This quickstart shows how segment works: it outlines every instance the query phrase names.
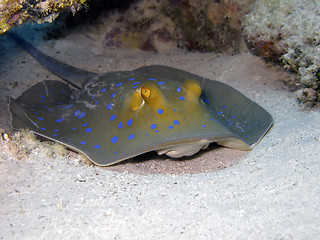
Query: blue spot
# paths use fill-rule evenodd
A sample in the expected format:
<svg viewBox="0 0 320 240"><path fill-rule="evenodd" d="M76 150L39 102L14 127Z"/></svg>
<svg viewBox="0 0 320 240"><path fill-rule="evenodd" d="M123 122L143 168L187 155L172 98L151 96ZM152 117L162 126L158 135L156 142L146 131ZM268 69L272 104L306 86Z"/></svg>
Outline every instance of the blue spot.
<svg viewBox="0 0 320 240"><path fill-rule="evenodd" d="M160 131L158 130L154 131L158 133Z"/></svg>
<svg viewBox="0 0 320 240"><path fill-rule="evenodd" d="M82 141L79 142L82 144L86 144L88 142Z"/></svg>
<svg viewBox="0 0 320 240"><path fill-rule="evenodd" d="M112 121L116 119L117 115L115 114L111 116L110 121Z"/></svg>
<svg viewBox="0 0 320 240"><path fill-rule="evenodd" d="M127 122L128 127L129 126L132 126L133 122L133 119L129 119Z"/></svg>
<svg viewBox="0 0 320 240"><path fill-rule="evenodd" d="M81 118L85 117L86 113L87 112L83 112L78 116L79 119L83 119Z"/></svg>
<svg viewBox="0 0 320 240"><path fill-rule="evenodd" d="M235 116L231 116L231 118L237 118Z"/></svg>
<svg viewBox="0 0 320 240"><path fill-rule="evenodd" d="M95 96L94 94L92 97L92 101L95 97Z"/></svg>
<svg viewBox="0 0 320 240"><path fill-rule="evenodd" d="M134 89L138 87L139 86L135 86L131 89Z"/></svg>
<svg viewBox="0 0 320 240"><path fill-rule="evenodd" d="M208 99L204 99L203 101L208 104L210 103Z"/></svg>
<svg viewBox="0 0 320 240"><path fill-rule="evenodd" d="M71 105L65 106L64 109L67 109L72 107L73 105L72 103Z"/></svg>
<svg viewBox="0 0 320 240"><path fill-rule="evenodd" d="M87 132L89 133L92 132L92 128L87 128L86 131Z"/></svg>
<svg viewBox="0 0 320 240"><path fill-rule="evenodd" d="M206 128L206 125L202 125L202 127Z"/></svg>
<svg viewBox="0 0 320 240"><path fill-rule="evenodd" d="M184 97L182 96L178 98L181 100L184 100Z"/></svg>
<svg viewBox="0 0 320 240"><path fill-rule="evenodd" d="M174 127L175 126L171 125L167 128L169 129L173 129Z"/></svg>
<svg viewBox="0 0 320 240"><path fill-rule="evenodd" d="M118 154L118 152L115 152L115 154Z"/></svg>
<svg viewBox="0 0 320 240"><path fill-rule="evenodd" d="M222 115L223 113L222 112L218 112L216 113Z"/></svg>
<svg viewBox="0 0 320 240"><path fill-rule="evenodd" d="M147 136L149 136L149 134L144 135Z"/></svg>
<svg viewBox="0 0 320 240"><path fill-rule="evenodd" d="M120 122L118 126L119 129L122 129L124 126L123 122Z"/></svg>
<svg viewBox="0 0 320 240"><path fill-rule="evenodd" d="M41 130L46 130L46 128L41 128Z"/></svg>
<svg viewBox="0 0 320 240"><path fill-rule="evenodd" d="M72 130L76 130L78 128L72 128Z"/></svg>
<svg viewBox="0 0 320 240"><path fill-rule="evenodd" d="M64 94L63 93L63 89L60 89L60 93Z"/></svg>
<svg viewBox="0 0 320 240"><path fill-rule="evenodd" d="M136 85L142 83L140 82L137 82L133 83L133 85Z"/></svg>
<svg viewBox="0 0 320 240"><path fill-rule="evenodd" d="M249 137L247 134L245 137Z"/></svg>
<svg viewBox="0 0 320 240"><path fill-rule="evenodd" d="M110 110L115 106L113 105L115 104L111 103L109 105L108 103L107 109Z"/></svg>
<svg viewBox="0 0 320 240"><path fill-rule="evenodd" d="M104 88L101 90L101 93L107 92L105 91L108 89Z"/></svg>
<svg viewBox="0 0 320 240"><path fill-rule="evenodd" d="M88 123L84 123L83 126L84 127L88 126Z"/></svg>
<svg viewBox="0 0 320 240"><path fill-rule="evenodd" d="M38 117L39 120L44 120L44 118L42 117Z"/></svg>
<svg viewBox="0 0 320 240"><path fill-rule="evenodd" d="M51 135L54 136L54 137L60 135L58 133L56 134Z"/></svg>
<svg viewBox="0 0 320 240"><path fill-rule="evenodd" d="M231 122L227 123L231 126L233 125Z"/></svg>
<svg viewBox="0 0 320 240"><path fill-rule="evenodd" d="M117 95L118 91L114 93L111 95L111 98L113 98Z"/></svg>
<svg viewBox="0 0 320 240"><path fill-rule="evenodd" d="M157 83L160 85L162 85L166 83L165 81L162 81Z"/></svg>
<svg viewBox="0 0 320 240"><path fill-rule="evenodd" d="M175 112L178 110L174 109Z"/></svg>
<svg viewBox="0 0 320 240"><path fill-rule="evenodd" d="M131 81L136 79L135 78L130 78L127 80Z"/></svg>
<svg viewBox="0 0 320 240"><path fill-rule="evenodd" d="M78 110L74 113L74 117L77 117L81 112L82 111Z"/></svg>
<svg viewBox="0 0 320 240"><path fill-rule="evenodd" d="M37 115L39 115L39 113L37 112L33 112Z"/></svg>
<svg viewBox="0 0 320 240"><path fill-rule="evenodd" d="M51 108L47 109L47 111L52 111L54 109L49 109Z"/></svg>
<svg viewBox="0 0 320 240"><path fill-rule="evenodd" d="M53 131L55 132L59 132L61 130L57 129L55 130Z"/></svg>
<svg viewBox="0 0 320 240"><path fill-rule="evenodd" d="M42 95L41 94L41 98L46 99L46 97Z"/></svg>
<svg viewBox="0 0 320 240"><path fill-rule="evenodd" d="M42 102L44 102L44 100L42 99L39 100Z"/></svg>
<svg viewBox="0 0 320 240"><path fill-rule="evenodd" d="M127 138L130 140L134 139L136 137L134 136L136 135L132 134Z"/></svg>
<svg viewBox="0 0 320 240"><path fill-rule="evenodd" d="M111 142L114 144L118 141L118 137L116 136L115 136L111 138Z"/></svg>
<svg viewBox="0 0 320 240"><path fill-rule="evenodd" d="M216 122L216 121L212 116L211 120L212 120Z"/></svg>
<svg viewBox="0 0 320 240"><path fill-rule="evenodd" d="M178 120L174 120L174 124L177 125L181 124L180 123Z"/></svg>
<svg viewBox="0 0 320 240"><path fill-rule="evenodd" d="M158 109L158 112L160 115L164 113L164 110L162 109Z"/></svg>
<svg viewBox="0 0 320 240"><path fill-rule="evenodd" d="M227 106L222 106L223 109L227 108L225 107Z"/></svg>
<svg viewBox="0 0 320 240"><path fill-rule="evenodd" d="M158 80L155 78L149 78L146 80Z"/></svg>
<svg viewBox="0 0 320 240"><path fill-rule="evenodd" d="M96 149L101 149L101 145L98 144L94 146Z"/></svg>
<svg viewBox="0 0 320 240"><path fill-rule="evenodd" d="M56 122L57 123L61 122L65 119L61 118L59 119L57 119Z"/></svg>
<svg viewBox="0 0 320 240"><path fill-rule="evenodd" d="M98 105L99 101L98 99L95 104Z"/></svg>
<svg viewBox="0 0 320 240"><path fill-rule="evenodd" d="M157 128L157 125L156 124L152 124L151 127L151 129L153 129Z"/></svg>
<svg viewBox="0 0 320 240"><path fill-rule="evenodd" d="M181 92L181 87L178 87L177 90L177 92Z"/></svg>
<svg viewBox="0 0 320 240"><path fill-rule="evenodd" d="M120 82L116 84L115 87L118 87L122 85L122 82Z"/></svg>

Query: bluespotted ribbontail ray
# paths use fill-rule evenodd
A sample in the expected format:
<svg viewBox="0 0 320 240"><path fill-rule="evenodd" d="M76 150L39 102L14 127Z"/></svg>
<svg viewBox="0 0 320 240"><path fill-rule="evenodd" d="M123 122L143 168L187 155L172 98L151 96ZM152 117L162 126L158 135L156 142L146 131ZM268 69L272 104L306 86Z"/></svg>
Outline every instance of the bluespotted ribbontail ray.
<svg viewBox="0 0 320 240"><path fill-rule="evenodd" d="M43 81L31 87L16 99L10 98L11 125L16 129L26 128L39 135L62 144L69 148L83 153L94 163L101 166L108 166L146 152L153 151L173 157L189 156L207 147L209 143L214 142L227 147L245 150L252 150L266 133L273 124L273 120L270 114L261 107L238 91L223 83L198 76L185 71L165 66L156 65L143 67L132 71L111 72L102 74L94 73L83 70L67 65L44 54L16 34L10 33L11 37L40 63L50 71L63 79L66 83L59 81Z"/></svg>

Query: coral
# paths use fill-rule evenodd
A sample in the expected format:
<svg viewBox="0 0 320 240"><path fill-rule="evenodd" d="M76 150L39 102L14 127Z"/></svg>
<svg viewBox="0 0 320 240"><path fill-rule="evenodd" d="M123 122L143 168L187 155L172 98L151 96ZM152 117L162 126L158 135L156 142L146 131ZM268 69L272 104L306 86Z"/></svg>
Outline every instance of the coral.
<svg viewBox="0 0 320 240"><path fill-rule="evenodd" d="M184 41L180 45L190 50L196 50L204 52L208 52L212 51L219 52L239 52L241 40L241 18L240 5L235 1L215 1L205 0L201 1L189 0L183 0L181 1L176 1L176 5L168 5L165 13L170 17L177 27L181 29Z"/></svg>
<svg viewBox="0 0 320 240"><path fill-rule="evenodd" d="M252 12L247 15L244 20L244 34L249 46L253 52L264 57L269 60L278 61L282 63L286 69L294 71L298 73L296 85L299 88L305 88L298 94L300 102L305 102L309 107L319 103L320 97L320 26L320 5L319 1L301 0L291 1L275 0L270 1L258 0L254 4Z"/></svg>
<svg viewBox="0 0 320 240"><path fill-rule="evenodd" d="M0 129L0 145L3 149L3 153L5 153L12 158L23 161L29 158L31 154L43 154L44 157L48 157L61 158L68 159L69 161L73 161L83 165L87 165L94 166L85 155L73 152L74 151L67 150L67 148L60 144L55 142L47 141L42 141L39 139L46 140L40 137L39 138L28 130L22 130L18 132L13 133L7 132L3 129Z"/></svg>
<svg viewBox="0 0 320 240"><path fill-rule="evenodd" d="M189 50L196 50L204 52L212 51L234 53L241 51L242 46L241 35L241 19L248 9L245 6L253 0L245 0L241 1L231 0L220 1L202 0L165 0L161 1L144 0L133 3L124 13L119 12L109 15L106 20L101 21L106 26L105 45L119 47L123 46L136 47L145 50L150 50L157 51L162 48L168 46L176 45Z"/></svg>
<svg viewBox="0 0 320 240"><path fill-rule="evenodd" d="M19 25L26 21L35 21L39 23L48 22L52 22L62 11L69 10L74 13L80 9L82 4L87 0L2 0L0 3L0 34L4 33L14 26Z"/></svg>

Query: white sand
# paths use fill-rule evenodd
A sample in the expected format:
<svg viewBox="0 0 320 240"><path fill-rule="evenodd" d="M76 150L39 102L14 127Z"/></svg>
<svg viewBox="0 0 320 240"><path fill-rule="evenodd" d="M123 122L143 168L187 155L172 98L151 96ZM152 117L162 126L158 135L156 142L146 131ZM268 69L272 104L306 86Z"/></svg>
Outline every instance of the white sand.
<svg viewBox="0 0 320 240"><path fill-rule="evenodd" d="M172 66L206 77L224 82L236 88L269 111L275 119L275 126L252 152L244 152L225 148L213 147L185 161L176 161L151 153L135 159L147 160L142 162L131 162L108 168L102 168L82 163L81 156L48 143L24 137L19 141L2 139L0 147L0 239L274 239L320 239L320 146L319 111L300 111L294 95L284 89L281 80L287 75L265 65L263 61L247 53L235 56L217 56L213 54L187 53L177 49L157 54L132 50L105 50L85 36L73 34L64 39L47 42L38 41L38 47L50 55L77 66L96 71L131 70L144 65L161 64ZM49 74L28 55L5 38L0 36L1 60L1 128L9 132L9 118L6 97L12 95L17 96L30 86L46 78L57 79ZM15 81L20 84L14 88L9 84Z"/></svg>

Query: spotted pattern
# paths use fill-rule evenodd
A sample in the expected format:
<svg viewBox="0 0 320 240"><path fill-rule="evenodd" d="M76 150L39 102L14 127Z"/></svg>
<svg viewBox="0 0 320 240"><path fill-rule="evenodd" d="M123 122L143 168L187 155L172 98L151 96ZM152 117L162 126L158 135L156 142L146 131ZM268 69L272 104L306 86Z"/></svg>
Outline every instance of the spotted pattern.
<svg viewBox="0 0 320 240"><path fill-rule="evenodd" d="M86 116L86 112L83 112L77 116L79 117L77 118L81 119L85 117Z"/></svg>
<svg viewBox="0 0 320 240"><path fill-rule="evenodd" d="M106 92L107 88L103 88L101 91L101 93L102 93Z"/></svg>
<svg viewBox="0 0 320 240"><path fill-rule="evenodd" d="M111 98L117 97L116 96L118 92L118 91L114 93L111 95Z"/></svg>
<svg viewBox="0 0 320 240"><path fill-rule="evenodd" d="M119 122L118 128L121 129L125 126L124 125L123 122Z"/></svg>
<svg viewBox="0 0 320 240"><path fill-rule="evenodd" d="M48 135L63 141L64 126L70 122L68 116L75 117L74 124L81 124L84 128L73 127L69 125L68 129L76 132L80 139L64 139L68 143L72 144L72 142L83 145L87 145L97 150L106 149L104 146L105 142L110 142L116 146L112 152L115 154L122 154L123 145L130 143L139 142L142 137L153 141L152 137L160 137L164 134L170 131L173 136L188 125L183 124L187 117L180 117L181 106L185 106L185 102L179 103L187 98L183 94L186 90L179 82L171 91L175 93L175 101L178 106L172 105L167 108L161 108L157 107L154 111L158 114L150 122L146 121L146 129L141 130L146 132L140 133L141 129L136 126L137 122L136 118L131 115L123 115L117 110L119 99L125 99L119 92L123 91L123 86L127 80L132 82L128 83L130 88L136 88L145 81L133 77L121 82L115 83L101 89L100 85L95 91L95 95L90 95L91 103L96 105L100 104L112 111L106 111L106 126L108 124L114 128L111 136L106 134L104 141L98 139L93 141L90 136L95 136L94 134L101 130L90 122L84 122L89 120L88 115L90 116L91 112L76 104L58 102L53 105L49 103L44 104L49 106L36 105L32 106L40 111L34 112L34 118L40 120L39 127L41 131L46 131ZM210 111L212 123L221 122L238 129L241 133L246 132L247 126L241 125L236 121L237 117L227 112L228 105L223 105L216 109ZM58 108L66 110L66 114L57 115L54 119L50 120L46 115L42 114L42 110L52 111ZM151 77L146 80L155 81L151 84L157 84L160 89L167 89L166 84L174 80L163 81L159 79ZM210 122L206 121L197 123L199 128L210 128ZM53 127L42 127L43 122L50 121L54 124ZM46 96L40 95L38 100L41 102L48 101ZM210 99L203 99L202 106L205 107L205 104L210 104ZM172 112L174 114L170 121L165 122L164 120L167 116L171 116ZM33 121L36 126L38 123ZM152 147L156 148L157 144ZM104 96L101 95L107 92Z"/></svg>
<svg viewBox="0 0 320 240"><path fill-rule="evenodd" d="M116 136L115 136L111 138L111 142L114 144L118 142L119 138Z"/></svg>
<svg viewBox="0 0 320 240"><path fill-rule="evenodd" d="M132 133L128 138L129 140L133 140L135 137L134 133L133 135Z"/></svg>
<svg viewBox="0 0 320 240"><path fill-rule="evenodd" d="M122 82L120 82L115 85L116 87L120 87L122 84Z"/></svg>
<svg viewBox="0 0 320 240"><path fill-rule="evenodd" d="M78 115L82 112L80 110L76 110L78 111L74 112L74 117L80 116Z"/></svg>
<svg viewBox="0 0 320 240"><path fill-rule="evenodd" d="M129 126L132 126L133 122L133 119L129 119L127 122L128 127Z"/></svg>
<svg viewBox="0 0 320 240"><path fill-rule="evenodd" d="M180 122L178 120L174 120L173 123L176 125L180 125Z"/></svg>
<svg viewBox="0 0 320 240"><path fill-rule="evenodd" d="M110 121L114 121L117 117L117 115L115 114L111 116Z"/></svg>
<svg viewBox="0 0 320 240"><path fill-rule="evenodd" d="M115 104L111 103L109 105L108 103L107 109L109 110L113 109L114 105Z"/></svg>

